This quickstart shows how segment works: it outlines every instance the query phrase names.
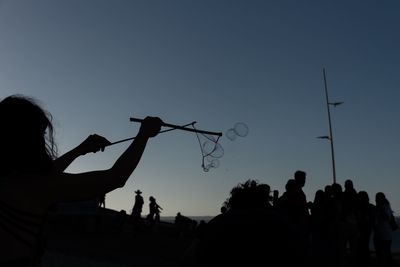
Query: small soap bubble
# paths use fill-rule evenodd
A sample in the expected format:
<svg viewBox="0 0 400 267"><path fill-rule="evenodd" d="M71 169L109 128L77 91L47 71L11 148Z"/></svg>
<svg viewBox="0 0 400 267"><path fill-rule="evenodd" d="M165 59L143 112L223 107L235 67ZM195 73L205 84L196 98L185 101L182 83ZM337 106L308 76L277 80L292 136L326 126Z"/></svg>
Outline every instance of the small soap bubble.
<svg viewBox="0 0 400 267"><path fill-rule="evenodd" d="M245 123L241 122L239 122L235 124L233 129L236 134L237 135L241 137L243 137L247 136L249 132L249 128L248 127Z"/></svg>
<svg viewBox="0 0 400 267"><path fill-rule="evenodd" d="M232 128L230 129L228 129L226 133L226 136L229 140L234 141L236 139L237 135L234 129Z"/></svg>

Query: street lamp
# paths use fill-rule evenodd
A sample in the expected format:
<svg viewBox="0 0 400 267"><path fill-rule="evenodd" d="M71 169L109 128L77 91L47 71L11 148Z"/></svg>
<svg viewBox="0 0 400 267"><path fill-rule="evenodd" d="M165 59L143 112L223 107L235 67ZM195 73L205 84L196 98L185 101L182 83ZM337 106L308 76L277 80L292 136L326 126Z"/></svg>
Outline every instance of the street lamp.
<svg viewBox="0 0 400 267"><path fill-rule="evenodd" d="M328 95L328 91L325 68L323 68L324 85L325 91L327 109L329 126L329 136L322 136L316 137L322 139L327 139L330 141L331 151L332 165L333 179L333 183L336 183L336 171L335 166L334 147L334 143L333 138L332 127L330 111L330 106L334 106L335 107L339 105L343 104L343 102L330 102L329 99Z"/></svg>

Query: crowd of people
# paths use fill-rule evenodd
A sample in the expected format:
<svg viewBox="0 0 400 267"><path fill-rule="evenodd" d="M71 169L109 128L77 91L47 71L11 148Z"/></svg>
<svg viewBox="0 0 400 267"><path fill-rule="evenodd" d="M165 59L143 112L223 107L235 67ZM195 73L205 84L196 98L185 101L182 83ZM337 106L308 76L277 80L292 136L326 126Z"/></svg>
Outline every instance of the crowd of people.
<svg viewBox="0 0 400 267"><path fill-rule="evenodd" d="M300 266L371 266L370 240L372 238L376 254L376 259L379 267L391 266L392 262L391 244L393 232L397 225L390 223L393 216L389 201L382 192L378 192L375 197L375 204L370 203L368 193L364 191L357 192L351 180L345 180L344 190L340 184L335 183L315 192L314 200L308 202L303 190L306 180L306 173L302 171L296 171L293 179L288 180L285 187L285 191L280 197L275 193L272 197L270 186L253 180L249 180L233 188L230 193L230 197L223 203L222 213L208 222L198 239L195 251L192 256L186 259L202 266L218 265L225 266L241 263L251 265L265 260L278 263L282 266L293 264Z"/></svg>

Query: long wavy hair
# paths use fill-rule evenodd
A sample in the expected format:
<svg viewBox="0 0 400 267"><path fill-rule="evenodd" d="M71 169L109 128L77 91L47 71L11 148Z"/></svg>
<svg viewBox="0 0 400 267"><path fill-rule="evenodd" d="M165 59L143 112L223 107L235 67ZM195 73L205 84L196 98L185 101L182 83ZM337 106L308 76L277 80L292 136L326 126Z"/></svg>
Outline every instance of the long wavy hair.
<svg viewBox="0 0 400 267"><path fill-rule="evenodd" d="M12 173L48 173L52 170L53 160L56 156L57 150L54 140L54 129L52 123L52 116L38 105L34 99L20 95L12 95L3 99L0 103L0 175L6 175Z"/></svg>

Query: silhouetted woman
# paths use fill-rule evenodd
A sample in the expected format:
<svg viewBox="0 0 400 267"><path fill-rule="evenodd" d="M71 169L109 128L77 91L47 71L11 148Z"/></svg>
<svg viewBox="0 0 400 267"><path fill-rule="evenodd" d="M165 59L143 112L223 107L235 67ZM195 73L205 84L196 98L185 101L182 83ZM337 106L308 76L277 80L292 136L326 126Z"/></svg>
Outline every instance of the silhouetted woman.
<svg viewBox="0 0 400 267"><path fill-rule="evenodd" d="M150 203L149 204L149 213L148 217L147 217L150 222L159 222L160 220L160 213L162 209L163 208L156 203L156 199L152 196L150 196L149 199Z"/></svg>
<svg viewBox="0 0 400 267"><path fill-rule="evenodd" d="M379 267L384 267L391 266L392 262L391 246L392 240L392 230L389 221L392 214L390 203L382 192L377 192L375 199L376 203L375 214L374 231L374 235L373 240Z"/></svg>
<svg viewBox="0 0 400 267"><path fill-rule="evenodd" d="M43 247L41 243L41 232L49 207L59 202L94 199L98 196L123 186L138 164L149 138L157 135L160 129L162 121L158 118L147 117L143 122L137 135L133 142L109 169L75 174L65 173L63 172L74 159L89 152L96 152L110 143L103 137L96 135L89 136L82 144L55 160L56 152L53 136L53 129L51 121L51 116L32 100L22 96L10 96L0 101L0 257L0 266L38 266L40 260Z"/></svg>

